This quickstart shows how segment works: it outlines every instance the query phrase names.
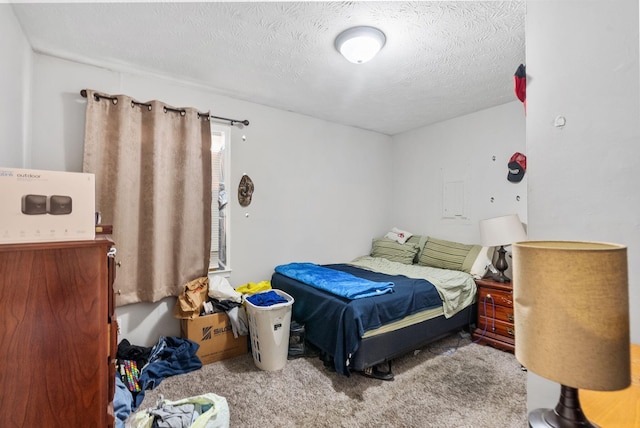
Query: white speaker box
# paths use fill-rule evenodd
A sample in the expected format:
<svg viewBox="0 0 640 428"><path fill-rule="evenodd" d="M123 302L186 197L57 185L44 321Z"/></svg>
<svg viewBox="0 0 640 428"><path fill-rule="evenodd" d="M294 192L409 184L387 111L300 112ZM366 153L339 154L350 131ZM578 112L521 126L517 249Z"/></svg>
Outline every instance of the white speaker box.
<svg viewBox="0 0 640 428"><path fill-rule="evenodd" d="M95 178L93 174L69 172L5 168L0 168L0 243L13 243L59 241L90 240L95 239Z"/></svg>

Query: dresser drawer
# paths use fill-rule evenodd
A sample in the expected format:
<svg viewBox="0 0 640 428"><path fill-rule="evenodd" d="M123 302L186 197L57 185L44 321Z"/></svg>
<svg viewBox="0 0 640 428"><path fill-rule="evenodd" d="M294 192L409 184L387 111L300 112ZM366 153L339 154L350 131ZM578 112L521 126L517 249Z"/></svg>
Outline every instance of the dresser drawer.
<svg viewBox="0 0 640 428"><path fill-rule="evenodd" d="M511 307L496 305L493 304L491 299L487 299L486 304L482 300L478 306L478 315L483 316L490 319L494 318L497 320L513 324L514 322L514 309Z"/></svg>
<svg viewBox="0 0 640 428"><path fill-rule="evenodd" d="M511 292L499 290L489 289L481 287L478 294L479 296L478 302L479 308L483 307L485 299L486 297L487 308L491 304L491 300L493 300L497 306L503 306L513 308L513 296Z"/></svg>
<svg viewBox="0 0 640 428"><path fill-rule="evenodd" d="M496 319L496 320L482 316L479 316L478 319L479 323L478 330L484 330L486 325L486 331L488 332L497 334L503 336L515 338L515 328L513 324L514 323L504 322Z"/></svg>

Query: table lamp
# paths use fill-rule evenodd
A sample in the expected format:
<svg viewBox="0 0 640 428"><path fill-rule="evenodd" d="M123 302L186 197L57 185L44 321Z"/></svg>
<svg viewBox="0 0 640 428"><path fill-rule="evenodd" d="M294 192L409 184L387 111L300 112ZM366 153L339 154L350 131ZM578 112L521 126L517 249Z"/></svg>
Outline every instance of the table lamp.
<svg viewBox="0 0 640 428"><path fill-rule="evenodd" d="M561 384L560 397L555 409L535 409L529 413L529 427L596 427L584 415L579 402L578 389L609 391L624 389L631 384L627 251L625 246L605 243L552 241L515 242L512 247L515 332L515 357L528 370L545 378Z"/></svg>
<svg viewBox="0 0 640 428"><path fill-rule="evenodd" d="M499 247L498 252L498 259L494 266L498 272L493 276L493 280L502 283L507 283L511 281L504 273L508 266L505 256L506 252L504 245L510 245L514 242L526 240L527 237L522 224L517 214L513 214L482 220L479 222L482 245L488 247Z"/></svg>

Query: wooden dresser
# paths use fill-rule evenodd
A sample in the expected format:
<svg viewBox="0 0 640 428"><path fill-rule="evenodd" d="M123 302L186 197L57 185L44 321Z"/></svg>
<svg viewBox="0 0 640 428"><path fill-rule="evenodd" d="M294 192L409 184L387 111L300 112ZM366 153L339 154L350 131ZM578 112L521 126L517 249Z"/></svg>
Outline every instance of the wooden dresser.
<svg viewBox="0 0 640 428"><path fill-rule="evenodd" d="M515 334L513 300L513 291L511 283L501 283L488 279L476 280L478 291L477 298L478 318L477 327L473 333L473 341L480 344L489 345L502 350L513 352L515 351Z"/></svg>
<svg viewBox="0 0 640 428"><path fill-rule="evenodd" d="M3 427L113 427L113 400L115 389L115 356L117 348L117 326L114 318L113 281L115 272L113 258L107 256L114 243L104 236L94 240L86 241L0 245L0 397L0 418Z"/></svg>

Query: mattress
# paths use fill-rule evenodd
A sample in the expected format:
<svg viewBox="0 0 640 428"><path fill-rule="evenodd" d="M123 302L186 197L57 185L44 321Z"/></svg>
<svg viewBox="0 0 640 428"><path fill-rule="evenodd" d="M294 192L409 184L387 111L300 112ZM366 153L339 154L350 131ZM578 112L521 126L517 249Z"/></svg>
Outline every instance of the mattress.
<svg viewBox="0 0 640 428"><path fill-rule="evenodd" d="M444 315L444 311L442 307L435 307L437 308L428 309L405 317L397 321L386 324L378 328L371 330L365 332L362 337L363 339L399 330L406 327L436 318L437 317Z"/></svg>

